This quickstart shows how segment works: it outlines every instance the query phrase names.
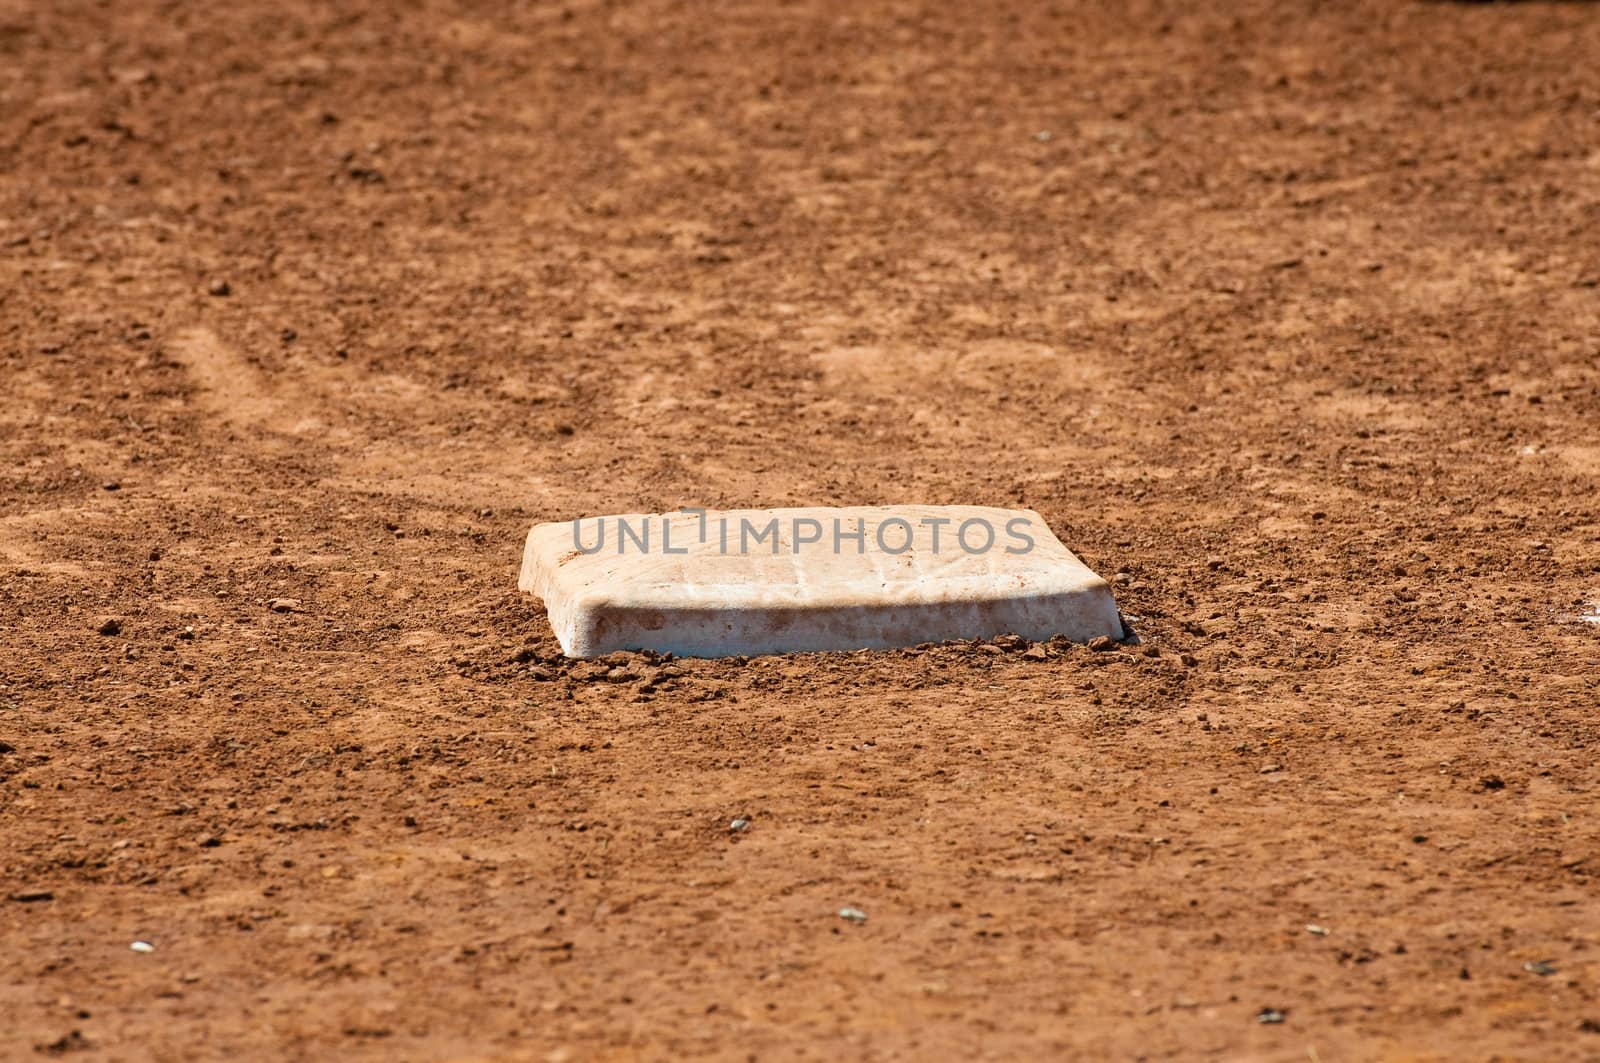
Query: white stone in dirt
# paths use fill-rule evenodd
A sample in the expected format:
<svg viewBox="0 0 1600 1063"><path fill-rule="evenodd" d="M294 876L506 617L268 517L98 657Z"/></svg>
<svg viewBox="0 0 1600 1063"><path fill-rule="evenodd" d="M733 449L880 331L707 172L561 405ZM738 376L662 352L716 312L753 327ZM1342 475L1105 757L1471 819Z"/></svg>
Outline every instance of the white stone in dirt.
<svg viewBox="0 0 1600 1063"><path fill-rule="evenodd" d="M674 512L669 514L631 514L536 525L526 543L518 587L543 599L556 636L568 657L594 657L618 650L647 650L699 657L886 648L1014 634L1036 641L1059 635L1075 641L1125 636L1109 586L1065 547L1035 511L967 506L907 506Z"/></svg>

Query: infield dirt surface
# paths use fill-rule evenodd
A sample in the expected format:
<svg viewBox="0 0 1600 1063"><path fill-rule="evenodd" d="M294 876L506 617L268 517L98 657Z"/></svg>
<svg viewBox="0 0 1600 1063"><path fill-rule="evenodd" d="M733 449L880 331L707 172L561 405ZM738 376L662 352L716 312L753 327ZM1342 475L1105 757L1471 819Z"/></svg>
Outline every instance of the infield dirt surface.
<svg viewBox="0 0 1600 1063"><path fill-rule="evenodd" d="M1600 10L1584 4L1173 4L965 3L173 4L0 1L0 1058L211 1059L957 1058L1576 1059L1600 1057L1600 623L1600 332ZM514 589L531 523L626 510L901 503L1029 506L1114 587L1143 643L1107 651L1009 644L734 661L562 660L538 602Z"/></svg>

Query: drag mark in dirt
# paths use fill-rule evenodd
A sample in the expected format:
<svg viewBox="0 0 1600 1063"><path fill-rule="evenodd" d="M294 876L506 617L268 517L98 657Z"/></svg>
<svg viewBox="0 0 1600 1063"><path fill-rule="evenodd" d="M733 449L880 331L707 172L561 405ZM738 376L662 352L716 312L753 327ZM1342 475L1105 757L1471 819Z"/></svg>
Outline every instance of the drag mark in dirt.
<svg viewBox="0 0 1600 1063"><path fill-rule="evenodd" d="M81 511L65 510L46 510L13 516L0 517L0 572L9 577L29 574L58 576L76 580L90 579L90 572L81 564L52 557L40 547L38 529L50 526L53 522L81 518Z"/></svg>
<svg viewBox="0 0 1600 1063"><path fill-rule="evenodd" d="M349 404L364 397L403 408L416 402L422 389L408 380L386 376L368 381L368 387L358 390L331 371L301 364L279 373L265 372L206 327L194 327L180 332L171 345L173 352L186 369L197 388L197 401L212 418L237 430L272 436L310 437L344 448L366 443L372 434L351 430Z"/></svg>
<svg viewBox="0 0 1600 1063"><path fill-rule="evenodd" d="M237 428L253 428L288 434L295 433L300 426L286 410L284 402L277 396L274 383L207 328L195 327L180 333L172 345L178 360L183 363L197 387L199 400L214 417Z"/></svg>
<svg viewBox="0 0 1600 1063"><path fill-rule="evenodd" d="M253 464L259 457L275 462L291 451L306 456L305 443L313 440L327 487L359 493L373 492L428 503L451 499L465 487L473 492L474 506L510 506L548 488L543 478L529 473L517 448L508 446L508 438L522 428L503 424L501 434L460 439L449 428L469 417L481 422L483 411L469 408L468 399L439 392L401 374L373 373L296 361L279 371L263 371L208 328L197 326L180 332L170 346L195 385L195 403L210 423L225 430L233 442L248 441L251 449L233 454Z"/></svg>

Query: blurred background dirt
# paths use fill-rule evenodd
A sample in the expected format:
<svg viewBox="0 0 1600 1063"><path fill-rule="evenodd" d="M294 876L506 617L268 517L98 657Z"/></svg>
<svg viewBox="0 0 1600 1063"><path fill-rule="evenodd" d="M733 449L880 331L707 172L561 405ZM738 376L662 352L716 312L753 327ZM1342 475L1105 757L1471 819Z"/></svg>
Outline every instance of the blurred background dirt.
<svg viewBox="0 0 1600 1063"><path fill-rule="evenodd" d="M1596 698L1600 671L1600 10L1580 3L1065 3L175 3L0 0L0 1055L102 1058L923 1058L1542 1059L1600 1057ZM1111 653L1002 646L724 661L562 661L537 602L514 592L522 538L535 520L670 507L908 503L1028 505L1115 587L1143 642Z"/></svg>

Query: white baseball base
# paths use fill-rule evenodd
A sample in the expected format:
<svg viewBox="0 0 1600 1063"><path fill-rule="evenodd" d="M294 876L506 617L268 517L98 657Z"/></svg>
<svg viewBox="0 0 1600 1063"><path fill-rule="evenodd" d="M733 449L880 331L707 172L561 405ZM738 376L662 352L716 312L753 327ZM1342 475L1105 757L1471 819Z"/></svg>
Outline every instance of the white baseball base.
<svg viewBox="0 0 1600 1063"><path fill-rule="evenodd" d="M958 505L717 511L627 515L536 525L526 543L518 588L542 598L556 636L567 656L585 658L620 650L646 650L698 657L888 648L1013 633L1034 641L1060 635L1076 641L1125 636L1110 588L1059 541L1036 512Z"/></svg>

